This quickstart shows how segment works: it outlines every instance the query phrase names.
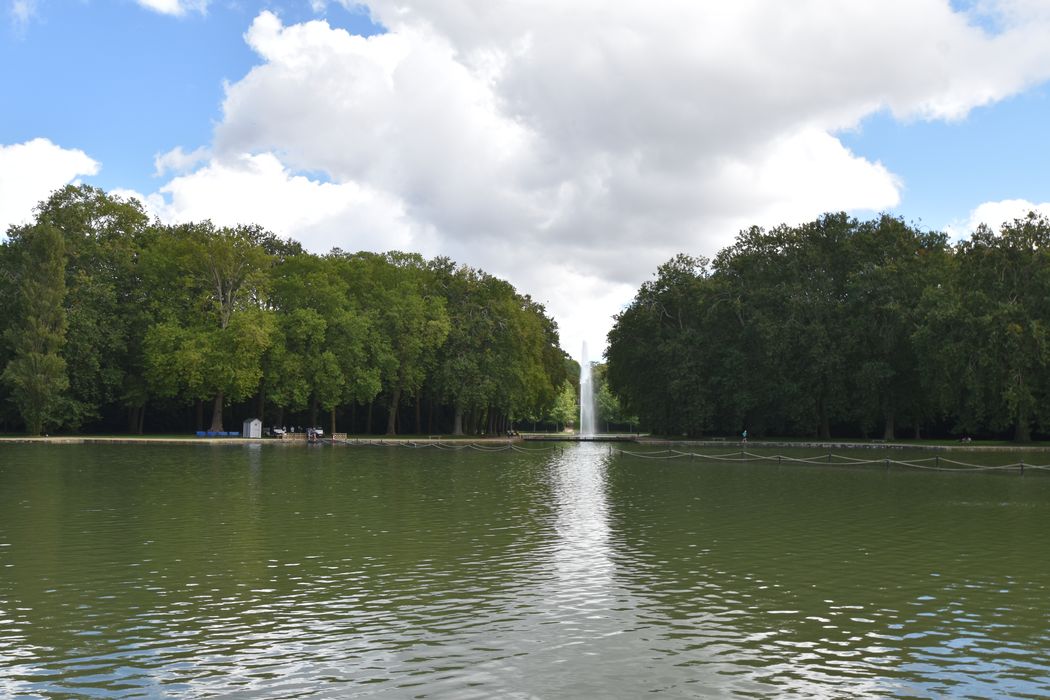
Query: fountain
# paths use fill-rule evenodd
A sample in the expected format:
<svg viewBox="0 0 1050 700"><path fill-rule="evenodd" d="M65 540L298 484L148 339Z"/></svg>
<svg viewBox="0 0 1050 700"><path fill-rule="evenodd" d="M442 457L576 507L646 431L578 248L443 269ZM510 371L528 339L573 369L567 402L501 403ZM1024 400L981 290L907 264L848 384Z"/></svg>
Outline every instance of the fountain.
<svg viewBox="0 0 1050 700"><path fill-rule="evenodd" d="M594 392L592 378L591 366L588 356L586 340L582 346L582 355L580 367L580 412L579 437L593 437L595 433L596 420L595 411Z"/></svg>

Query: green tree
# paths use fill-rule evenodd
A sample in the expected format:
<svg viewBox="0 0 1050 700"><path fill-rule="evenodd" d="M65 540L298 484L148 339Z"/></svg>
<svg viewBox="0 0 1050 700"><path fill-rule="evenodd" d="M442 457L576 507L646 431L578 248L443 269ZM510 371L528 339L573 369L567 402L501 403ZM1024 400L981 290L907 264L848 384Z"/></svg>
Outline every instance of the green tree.
<svg viewBox="0 0 1050 700"><path fill-rule="evenodd" d="M558 425L559 432L565 426L576 424L579 414L579 409L577 389L570 381L566 380L557 396L549 417Z"/></svg>
<svg viewBox="0 0 1050 700"><path fill-rule="evenodd" d="M449 335L438 352L433 371L433 383L440 398L453 407L453 434L464 434L464 416L474 419L469 430L476 431L484 425L489 432L505 432L513 419L541 412L553 401L555 381L560 381L560 361L552 363L551 344L557 345L556 328L541 306L518 294L511 285L483 272L466 267L457 268L447 258L431 262L436 285L441 289L449 316ZM551 366L559 367L557 376L552 376Z"/></svg>
<svg viewBox="0 0 1050 700"><path fill-rule="evenodd" d="M957 408L957 430L1012 430L1015 441L1029 442L1033 427L1047 427L1049 417L1044 406L1050 391L1047 369L1050 364L1050 309L1045 301L1050 297L1050 220L1032 214L1004 225L998 235L983 226L957 247L953 299L944 294L929 296L940 303L931 309L930 324L935 331L945 357L954 360L948 372Z"/></svg>
<svg viewBox="0 0 1050 700"><path fill-rule="evenodd" d="M37 220L60 231L64 239L66 255L65 277L67 290L65 305L68 328L63 354L67 365L69 388L64 424L71 428L98 421L109 407L127 411L129 429L140 431L146 397L142 356L142 339L150 321L146 299L148 291L142 281L137 264L142 248L155 233L138 201L122 199L86 185L70 186L57 191L37 208Z"/></svg>
<svg viewBox="0 0 1050 700"><path fill-rule="evenodd" d="M11 240L25 243L17 265L17 288L21 309L20 320L7 329L4 339L11 349L11 356L1 376L8 386L29 434L38 436L46 426L60 424L62 417L63 392L69 387L65 362L61 354L65 339L67 321L63 304L65 295L65 245L60 231L46 223L9 232Z"/></svg>
<svg viewBox="0 0 1050 700"><path fill-rule="evenodd" d="M145 345L148 377L156 392L163 396L180 396L195 400L213 399L211 431L223 430L222 410L227 400L240 401L256 392L262 375L262 356L271 342L273 316L264 306L269 270L273 260L263 244L273 236L254 226L218 229L209 222L179 226L166 231L147 252L147 265L155 288L163 293L157 312L161 321L147 331Z"/></svg>
<svg viewBox="0 0 1050 700"><path fill-rule="evenodd" d="M387 401L388 415L386 433L391 435L397 434L398 414L403 396L417 396L436 358L436 351L444 342L450 329L444 300L433 287L433 279L423 259L417 255L393 252L382 256L365 253L347 256L346 274L350 283L350 291L366 311L371 331L365 349L379 371Z"/></svg>
<svg viewBox="0 0 1050 700"><path fill-rule="evenodd" d="M616 323L609 335L607 380L627 411L638 414L641 420L654 431L669 434L698 434L709 427L713 404L708 388L710 349L705 333L711 287L705 259L680 255L660 266L654 280L643 284L631 305L616 317Z"/></svg>
<svg viewBox="0 0 1050 700"><path fill-rule="evenodd" d="M933 405L929 398L930 387L924 385L920 349L913 335L923 321L924 313L920 300L926 288L945 282L945 259L948 253L946 236L938 233L922 233L898 219L883 215L878 220L860 225L846 253L852 260L847 283L847 318L839 331L847 338L846 349L852 382L850 403L856 407L856 418L865 430L881 421L883 439L893 440L899 419L910 420L918 433L922 423L934 414Z"/></svg>
<svg viewBox="0 0 1050 700"><path fill-rule="evenodd" d="M368 316L359 308L357 300L351 295L344 268L347 264L346 258L338 255L320 257L303 253L286 260L276 267L270 300L275 308L280 341L273 344L267 354L265 379L271 398L279 407L297 410L310 406L310 423L316 425L318 408L330 412L330 431L336 431L336 409L345 402L362 403L373 400L381 389L379 369L369 352L372 332Z"/></svg>
<svg viewBox="0 0 1050 700"><path fill-rule="evenodd" d="M592 375L595 386L595 400L598 420L604 425L604 432L610 432L611 424L627 424L630 428L637 422L637 418L625 414L619 400L609 385L607 377L608 365L603 363L595 363L592 368Z"/></svg>
<svg viewBox="0 0 1050 700"><path fill-rule="evenodd" d="M937 414L944 402L924 391L923 362L931 359L918 331L926 315L918 299L948 271L946 242L942 234L923 234L888 216L862 224L844 214L829 214L799 226L780 226L768 231L755 227L741 232L733 245L720 252L709 269L705 261L680 255L659 268L655 279L642 285L632 304L619 315L608 339L608 382L623 408L656 432L696 434L706 430L816 434L826 439L834 426L871 428L880 421L887 436L893 436L897 420L910 419L916 427Z"/></svg>

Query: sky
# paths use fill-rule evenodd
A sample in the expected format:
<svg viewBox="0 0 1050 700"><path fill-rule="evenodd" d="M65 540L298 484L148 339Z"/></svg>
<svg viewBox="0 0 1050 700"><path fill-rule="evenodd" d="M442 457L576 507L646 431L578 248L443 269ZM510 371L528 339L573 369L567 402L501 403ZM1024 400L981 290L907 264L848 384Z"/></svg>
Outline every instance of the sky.
<svg viewBox="0 0 1050 700"><path fill-rule="evenodd" d="M681 252L711 258L746 227L801 223L833 210L868 219L884 212L960 239L983 221L994 228L1033 209L1050 214L1050 0L652 0L372 0L0 0L0 230L31 220L34 205L67 183L86 183L141 202L163 223L211 219L221 226L255 222L314 251L404 250L444 256L501 277L546 306L559 324L563 348L579 359L584 340L594 358L617 314L660 264Z"/></svg>

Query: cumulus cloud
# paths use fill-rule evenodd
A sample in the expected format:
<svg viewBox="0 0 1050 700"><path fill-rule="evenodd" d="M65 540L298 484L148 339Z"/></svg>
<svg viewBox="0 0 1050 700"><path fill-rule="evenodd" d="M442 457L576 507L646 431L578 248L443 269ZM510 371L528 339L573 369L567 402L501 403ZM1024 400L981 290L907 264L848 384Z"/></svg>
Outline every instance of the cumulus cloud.
<svg viewBox="0 0 1050 700"><path fill-rule="evenodd" d="M0 146L0 235L10 227L32 221L34 207L49 196L54 191L82 176L95 175L99 169L99 164L82 151L75 149L65 149L44 138L37 138L24 143Z"/></svg>
<svg viewBox="0 0 1050 700"><path fill-rule="evenodd" d="M887 167L852 154L835 136L875 112L888 111L900 119L952 119L1050 78L1050 19L1041 0L1008 0L955 11L947 0L806 0L794 3L666 1L659 6L591 0L494 3L487 0L373 0L368 9L388 33L364 38L316 21L287 26L273 13L261 12L244 36L260 61L243 79L229 83L207 164L174 178L152 202L167 217L260 220L323 251L331 246L381 248L379 240L441 253L506 277L549 307L560 321L568 350L576 351L583 337L599 347L613 315L658 264L679 251L712 255L746 225L802 221L829 210L878 211L897 205L903 185ZM184 163L191 155L178 150L160 157L158 171ZM994 9L1002 20L994 33L978 20Z"/></svg>
<svg viewBox="0 0 1050 700"><path fill-rule="evenodd" d="M427 229L406 217L402 203L385 192L357 183L326 183L290 173L273 154L241 155L224 162L214 160L192 173L174 178L153 195L134 194L152 214L165 221L175 223L212 219L216 224L233 226L242 223L257 223L284 237L291 236L313 250L324 252L337 245L351 251L362 249L378 251L394 249L415 250L433 255L438 253L433 246Z"/></svg>
<svg viewBox="0 0 1050 700"><path fill-rule="evenodd" d="M210 158L208 148L202 146L188 153L184 152L183 147L179 146L169 151L154 157L155 177L162 177L168 173L179 174L185 173Z"/></svg>
<svg viewBox="0 0 1050 700"><path fill-rule="evenodd" d="M985 224L994 231L999 231L1004 224L1013 222L1018 219L1024 219L1031 211L1050 218L1050 202L1036 203L1021 199L1011 199L982 203L971 212L966 222L960 225L955 225L949 228L949 234L954 237L961 238L968 236L981 224Z"/></svg>

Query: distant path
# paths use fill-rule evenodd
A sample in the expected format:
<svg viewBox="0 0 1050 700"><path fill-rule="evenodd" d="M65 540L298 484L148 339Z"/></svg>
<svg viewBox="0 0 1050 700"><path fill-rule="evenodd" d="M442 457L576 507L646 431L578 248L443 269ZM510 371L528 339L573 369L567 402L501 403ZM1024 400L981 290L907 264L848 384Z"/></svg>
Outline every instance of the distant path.
<svg viewBox="0 0 1050 700"><path fill-rule="evenodd" d="M0 443L77 444L158 444L162 445L211 444L217 445L246 444L300 445L312 444L305 440L285 440L273 438L209 437L198 438L194 436L178 437L95 436L9 436L0 438ZM336 440L336 444L347 444L403 445L407 443L418 444L485 444L502 445L520 442L521 438L450 437L440 436L430 436L425 438L392 436L349 436L345 439ZM332 444L333 440L325 438L319 441L324 444Z"/></svg>

